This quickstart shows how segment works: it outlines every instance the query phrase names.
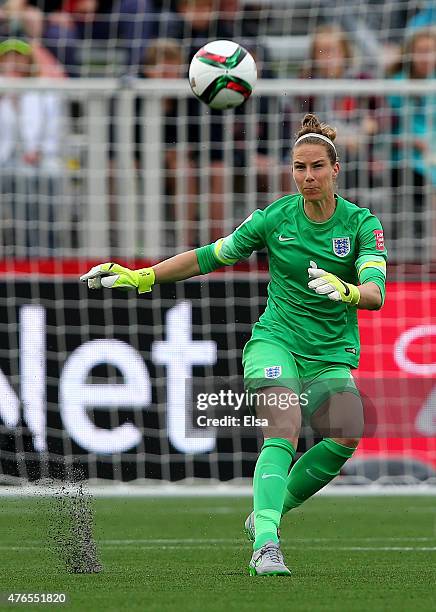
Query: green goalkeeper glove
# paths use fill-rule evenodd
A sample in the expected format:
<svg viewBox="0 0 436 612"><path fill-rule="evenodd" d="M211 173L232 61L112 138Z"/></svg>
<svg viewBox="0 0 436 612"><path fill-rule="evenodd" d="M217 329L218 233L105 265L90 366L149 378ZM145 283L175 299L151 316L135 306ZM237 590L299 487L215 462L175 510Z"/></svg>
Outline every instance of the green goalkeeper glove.
<svg viewBox="0 0 436 612"><path fill-rule="evenodd" d="M153 268L146 268L135 270L129 269L115 263L104 263L93 267L90 271L80 277L81 282L87 282L89 289L99 289L103 287L110 288L115 288L123 290L128 290L137 288L139 294L145 293L151 291L155 281L155 274Z"/></svg>
<svg viewBox="0 0 436 612"><path fill-rule="evenodd" d="M331 301L341 301L353 305L357 305L360 300L360 291L355 285L345 282L336 276L321 269L317 268L316 264L312 260L308 269L309 277L308 287L314 290L317 294L326 295Z"/></svg>

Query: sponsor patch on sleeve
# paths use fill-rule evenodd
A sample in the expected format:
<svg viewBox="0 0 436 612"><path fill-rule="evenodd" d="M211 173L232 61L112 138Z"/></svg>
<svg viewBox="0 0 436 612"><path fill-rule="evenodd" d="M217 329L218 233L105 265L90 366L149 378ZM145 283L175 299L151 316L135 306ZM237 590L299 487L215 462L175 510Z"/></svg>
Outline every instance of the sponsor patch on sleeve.
<svg viewBox="0 0 436 612"><path fill-rule="evenodd" d="M376 243L376 250L383 251L384 251L384 235L383 230L374 230L374 232Z"/></svg>

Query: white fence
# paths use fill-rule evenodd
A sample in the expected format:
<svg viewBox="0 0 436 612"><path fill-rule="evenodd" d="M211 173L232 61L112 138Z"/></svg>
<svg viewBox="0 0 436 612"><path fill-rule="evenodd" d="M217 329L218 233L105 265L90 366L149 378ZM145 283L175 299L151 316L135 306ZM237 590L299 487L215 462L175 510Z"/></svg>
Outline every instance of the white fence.
<svg viewBox="0 0 436 612"><path fill-rule="evenodd" d="M252 99L240 110L214 114L193 98L186 80L142 80L82 79L59 81L42 79L22 80L1 80L0 85L2 100L13 95L21 97L30 91L45 95L52 92L61 102L63 122L56 139L58 162L55 188L48 192L38 186L33 209L24 200L29 188L17 189L30 173L19 164L11 168L10 161L0 166L1 177L14 175L15 183L2 182L3 214L2 257L54 256L59 257L121 258L144 257L156 259L191 246L206 243L229 231L252 210L266 205L281 194L295 189L290 179L289 152L295 132L305 111L313 108L322 118L337 127L342 170L338 190L347 198L373 210L384 222L392 260L426 262L436 260L434 243L435 227L434 184L436 177L436 81L365 80L341 81L261 80ZM40 187L46 174L42 165L32 164L30 175L38 177ZM50 128L50 117L46 117L46 129ZM11 126L0 125L2 133ZM17 152L22 144L17 137Z"/></svg>

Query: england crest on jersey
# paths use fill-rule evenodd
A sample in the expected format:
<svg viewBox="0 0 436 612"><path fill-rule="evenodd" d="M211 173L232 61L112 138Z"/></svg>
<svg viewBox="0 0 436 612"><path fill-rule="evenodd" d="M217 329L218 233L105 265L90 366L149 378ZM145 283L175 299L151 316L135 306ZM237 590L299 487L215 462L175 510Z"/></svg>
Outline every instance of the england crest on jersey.
<svg viewBox="0 0 436 612"><path fill-rule="evenodd" d="M282 373L282 367L278 365L274 366L271 366L264 369L264 374L266 379L267 378L274 379L280 377Z"/></svg>
<svg viewBox="0 0 436 612"><path fill-rule="evenodd" d="M349 237L342 237L338 238L332 238L333 246L333 250L335 254L339 257L344 257L349 254L351 246Z"/></svg>

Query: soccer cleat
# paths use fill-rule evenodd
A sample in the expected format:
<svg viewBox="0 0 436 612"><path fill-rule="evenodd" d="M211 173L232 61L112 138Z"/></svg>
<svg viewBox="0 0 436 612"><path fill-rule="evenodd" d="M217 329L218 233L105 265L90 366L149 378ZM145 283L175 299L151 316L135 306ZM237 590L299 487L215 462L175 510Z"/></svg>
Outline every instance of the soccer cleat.
<svg viewBox="0 0 436 612"><path fill-rule="evenodd" d="M249 566L249 572L250 576L289 576L291 573L284 563L283 556L279 545L271 540L258 550L254 551Z"/></svg>
<svg viewBox="0 0 436 612"><path fill-rule="evenodd" d="M244 526L244 531L246 536L249 541L254 542L255 540L255 528L254 515L254 511L252 511L248 516L245 521Z"/></svg>
<svg viewBox="0 0 436 612"><path fill-rule="evenodd" d="M244 525L244 532L246 536L249 541L254 542L255 540L255 530L254 511L250 513L250 514L246 519ZM277 536L280 541L280 528L277 528Z"/></svg>

